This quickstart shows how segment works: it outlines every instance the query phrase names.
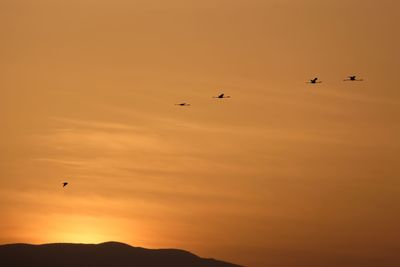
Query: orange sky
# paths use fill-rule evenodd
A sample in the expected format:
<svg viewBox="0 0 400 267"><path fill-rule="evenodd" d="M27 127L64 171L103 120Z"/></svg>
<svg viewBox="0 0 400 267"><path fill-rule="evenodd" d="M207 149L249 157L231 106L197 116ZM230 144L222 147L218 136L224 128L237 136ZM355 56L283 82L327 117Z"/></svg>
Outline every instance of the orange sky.
<svg viewBox="0 0 400 267"><path fill-rule="evenodd" d="M399 27L400 2L387 0L262 0L185 0L131 0L0 0L0 152L0 243L97 242L113 240L146 247L174 247L189 250L202 256L218 258L249 266L314 267L399 266L400 232L400 154ZM342 82L350 74L360 75L365 82ZM317 75L324 83L309 86L305 81ZM220 101L211 97L223 91L233 97ZM191 107L179 107L172 104L184 101L191 102ZM65 179L71 183L64 191L61 184Z"/></svg>

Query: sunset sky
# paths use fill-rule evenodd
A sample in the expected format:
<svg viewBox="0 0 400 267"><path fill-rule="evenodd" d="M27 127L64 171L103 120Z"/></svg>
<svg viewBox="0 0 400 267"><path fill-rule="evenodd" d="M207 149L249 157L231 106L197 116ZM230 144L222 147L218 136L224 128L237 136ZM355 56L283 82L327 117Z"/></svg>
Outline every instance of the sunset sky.
<svg viewBox="0 0 400 267"><path fill-rule="evenodd" d="M150 248L178 248L188 250L201 256L217 258L251 267L400 267L400 34L400 0L55 0L0 0L0 243L38 243L61 242L96 243L112 240ZM351 73L363 78L363 82L342 82ZM321 78L322 84L306 84L313 77ZM220 93L231 95L229 99L213 99ZM175 106L181 102L191 103L190 107ZM70 183L64 190L61 183L65 181Z"/></svg>

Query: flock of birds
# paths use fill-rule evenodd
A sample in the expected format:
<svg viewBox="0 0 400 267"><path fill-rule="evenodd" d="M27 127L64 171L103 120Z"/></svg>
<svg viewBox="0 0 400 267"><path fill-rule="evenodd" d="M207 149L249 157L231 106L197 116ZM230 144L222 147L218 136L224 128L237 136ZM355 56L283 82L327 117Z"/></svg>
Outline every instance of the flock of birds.
<svg viewBox="0 0 400 267"><path fill-rule="evenodd" d="M349 76L345 79L342 81L363 81L363 79L359 79L356 75L353 75ZM320 81L318 77L314 77L316 78L311 79L305 83L315 84L322 83L322 81ZM221 94L217 96L213 96L213 98L222 99L226 98L230 98L231 96L226 95L223 93L221 93ZM183 103L178 103L174 105L183 106L191 106L191 104L190 103L182 102ZM62 185L63 189L64 188L70 183L66 182L63 182Z"/></svg>
<svg viewBox="0 0 400 267"><path fill-rule="evenodd" d="M230 98L230 96L227 96L223 93L217 96L213 96L213 98L223 99L224 98ZM174 105L183 106L191 106L191 104L183 102L182 103L178 103Z"/></svg>
<svg viewBox="0 0 400 267"><path fill-rule="evenodd" d="M358 79L356 75L353 75L349 76L345 79L342 81L363 81L363 79ZM311 79L305 83L315 84L322 83L322 81L320 81L318 77L314 77L316 78ZM217 96L213 96L213 98L223 99L224 98L230 98L230 96L227 96L223 93ZM191 106L191 104L190 103L182 102L183 103L178 103L174 105L183 106Z"/></svg>
<svg viewBox="0 0 400 267"><path fill-rule="evenodd" d="M353 75L351 76L349 76L345 79L342 81L363 81L363 79L358 79L357 76ZM319 81L317 77L315 78L314 78L306 82L307 83L315 84L318 83L322 83L322 81Z"/></svg>

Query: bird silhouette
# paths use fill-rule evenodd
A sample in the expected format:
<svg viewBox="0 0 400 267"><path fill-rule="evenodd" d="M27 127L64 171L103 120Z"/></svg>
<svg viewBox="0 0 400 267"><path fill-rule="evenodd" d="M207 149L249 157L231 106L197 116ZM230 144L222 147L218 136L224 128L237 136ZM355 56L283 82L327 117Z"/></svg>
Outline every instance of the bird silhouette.
<svg viewBox="0 0 400 267"><path fill-rule="evenodd" d="M313 84L320 83L323 81L318 81L318 78L317 77L313 79L310 79L307 83Z"/></svg>
<svg viewBox="0 0 400 267"><path fill-rule="evenodd" d="M350 76L348 76L347 79L342 80L344 81L363 81L363 79L356 79L358 78L354 75Z"/></svg>
<svg viewBox="0 0 400 267"><path fill-rule="evenodd" d="M225 96L223 92L222 94L221 94L217 96L213 96L213 98L220 98L218 99L226 98L230 98L230 96Z"/></svg>
<svg viewBox="0 0 400 267"><path fill-rule="evenodd" d="M63 188L67 186L68 184L68 182L63 182L63 184L62 182Z"/></svg>
<svg viewBox="0 0 400 267"><path fill-rule="evenodd" d="M185 106L191 106L191 104L185 103L178 103L174 105Z"/></svg>

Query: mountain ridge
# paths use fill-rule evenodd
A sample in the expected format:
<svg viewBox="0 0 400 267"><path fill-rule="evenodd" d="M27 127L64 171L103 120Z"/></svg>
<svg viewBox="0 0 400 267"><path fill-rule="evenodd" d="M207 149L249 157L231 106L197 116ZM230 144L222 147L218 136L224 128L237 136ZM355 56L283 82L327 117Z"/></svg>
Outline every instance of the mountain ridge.
<svg viewBox="0 0 400 267"><path fill-rule="evenodd" d="M234 264L210 258L203 258L185 250L169 248L163 249L150 249L139 247L135 247L124 243L113 241L109 241L97 244L66 243L30 244L26 243L0 244L0 265L8 267L52 267L56 266L61 267L244 267L239 265Z"/></svg>

